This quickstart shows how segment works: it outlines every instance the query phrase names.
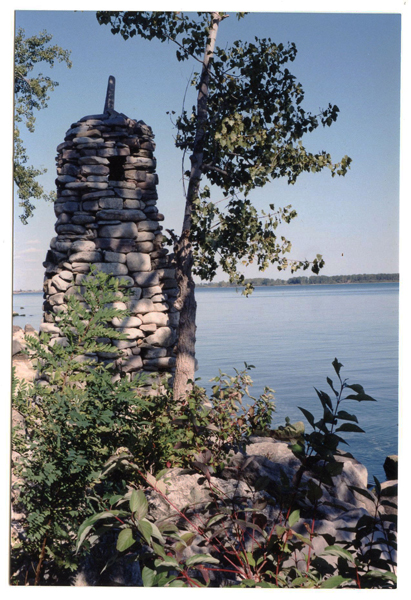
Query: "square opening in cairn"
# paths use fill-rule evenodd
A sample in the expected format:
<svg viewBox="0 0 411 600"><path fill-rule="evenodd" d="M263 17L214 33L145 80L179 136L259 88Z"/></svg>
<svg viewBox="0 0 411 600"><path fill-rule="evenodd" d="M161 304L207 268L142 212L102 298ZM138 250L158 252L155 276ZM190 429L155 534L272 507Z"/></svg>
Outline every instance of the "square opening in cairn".
<svg viewBox="0 0 411 600"><path fill-rule="evenodd" d="M124 167L126 160L126 156L113 156L109 158L109 169L110 169L108 177L108 181L125 181L125 174Z"/></svg>

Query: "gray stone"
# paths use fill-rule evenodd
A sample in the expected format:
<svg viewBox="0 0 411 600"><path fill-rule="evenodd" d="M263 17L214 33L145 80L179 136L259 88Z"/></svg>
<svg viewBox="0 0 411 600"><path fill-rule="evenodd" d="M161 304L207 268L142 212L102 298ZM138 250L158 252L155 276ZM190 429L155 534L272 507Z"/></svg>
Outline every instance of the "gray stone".
<svg viewBox="0 0 411 600"><path fill-rule="evenodd" d="M108 159L102 157L96 156L86 156L84 157L80 157L78 161L80 165L108 165L109 163Z"/></svg>
<svg viewBox="0 0 411 600"><path fill-rule="evenodd" d="M126 254L122 253L106 251L104 254L105 261L110 262L114 262L125 263L126 261Z"/></svg>
<svg viewBox="0 0 411 600"><path fill-rule="evenodd" d="M104 142L103 138L82 137L77 137L72 140L73 144L77 145L81 144L82 145L87 145L91 144L91 145L95 144L104 143Z"/></svg>
<svg viewBox="0 0 411 600"><path fill-rule="evenodd" d="M150 256L144 253L130 252L127 256L127 263L128 269L132 272L138 271L143 272L150 271L151 267L151 263Z"/></svg>
<svg viewBox="0 0 411 600"><path fill-rule="evenodd" d="M143 221L139 222L138 226L138 230L139 232L148 231L156 231L159 227L158 223L155 221L144 220L146 221Z"/></svg>
<svg viewBox="0 0 411 600"><path fill-rule="evenodd" d="M61 241L57 239L54 245L55 249L60 252L66 252L71 248L72 242L70 241Z"/></svg>
<svg viewBox="0 0 411 600"><path fill-rule="evenodd" d="M165 313L157 312L149 312L147 313L142 315L141 319L142 319L143 324L154 324L158 326L165 326L169 324L169 317Z"/></svg>
<svg viewBox="0 0 411 600"><path fill-rule="evenodd" d="M127 372L126 373L139 370L143 367L143 362L140 355L132 355L132 356L123 362L122 363L122 368L123 372Z"/></svg>
<svg viewBox="0 0 411 600"><path fill-rule="evenodd" d="M12 354L13 356L23 351L23 345L17 340L13 339L12 344Z"/></svg>
<svg viewBox="0 0 411 600"><path fill-rule="evenodd" d="M72 272L67 270L64 270L59 273L59 277L67 281L72 281L73 279L73 274Z"/></svg>
<svg viewBox="0 0 411 600"><path fill-rule="evenodd" d="M99 200L99 204L102 209L110 209L121 210L123 207L123 200L120 198L110 197L106 197L108 198L103 198Z"/></svg>
<svg viewBox="0 0 411 600"><path fill-rule="evenodd" d="M386 457L383 467L387 478L387 480L394 480L398 479L398 456L396 455L391 455Z"/></svg>
<svg viewBox="0 0 411 600"><path fill-rule="evenodd" d="M164 303L158 302L154 302L154 310L158 312L167 312L169 309L168 305ZM153 298L152 300L154 301Z"/></svg>
<svg viewBox="0 0 411 600"><path fill-rule="evenodd" d="M134 250L136 245L134 239L110 238L96 238L95 241L96 247L100 249L108 250L113 252L126 253L130 252Z"/></svg>
<svg viewBox="0 0 411 600"><path fill-rule="evenodd" d="M142 194L141 190L137 189L117 188L115 188L115 190L116 194L122 198L127 199L133 199L137 200L141 199L142 195Z"/></svg>
<svg viewBox="0 0 411 600"><path fill-rule="evenodd" d="M141 331L145 332L146 333L152 333L156 331L157 327L155 324L146 324L140 326Z"/></svg>
<svg viewBox="0 0 411 600"><path fill-rule="evenodd" d="M120 310L125 311L127 310L127 305L123 302L117 301L112 304L112 307L116 309L116 310Z"/></svg>
<svg viewBox="0 0 411 600"><path fill-rule="evenodd" d="M83 201L83 209L86 211L95 211L99 210L99 202L96 200L86 200L88 201Z"/></svg>
<svg viewBox="0 0 411 600"><path fill-rule="evenodd" d="M74 274L75 273L88 273L90 269L90 267L89 263L82 263L78 262L74 263L73 261L72 266Z"/></svg>
<svg viewBox="0 0 411 600"><path fill-rule="evenodd" d="M136 244L136 248L137 252L148 253L152 252L154 248L154 246L152 242L147 242L149 241L145 242L137 242Z"/></svg>
<svg viewBox="0 0 411 600"><path fill-rule="evenodd" d="M63 304L64 302L64 293L59 293L49 296L48 301L49 302L51 306Z"/></svg>
<svg viewBox="0 0 411 600"><path fill-rule="evenodd" d="M83 165L81 168L81 173L84 175L108 175L110 170L108 166L102 165Z"/></svg>
<svg viewBox="0 0 411 600"><path fill-rule="evenodd" d="M86 225L92 223L96 220L94 216L83 213L77 213L73 215L71 220L73 224Z"/></svg>
<svg viewBox="0 0 411 600"><path fill-rule="evenodd" d="M169 347L173 345L176 340L176 336L175 331L167 327L160 327L151 335L146 338L145 342L150 345L157 346Z"/></svg>
<svg viewBox="0 0 411 600"><path fill-rule="evenodd" d="M132 328L139 327L143 321L139 318L134 316L130 316L122 319L116 317L112 319L112 324L116 327L128 328Z"/></svg>
<svg viewBox="0 0 411 600"><path fill-rule="evenodd" d="M79 225L61 225L56 227L57 234L58 233L72 233L78 235L85 234L86 230L83 226Z"/></svg>
<svg viewBox="0 0 411 600"><path fill-rule="evenodd" d="M101 238L134 238L137 234L137 227L135 223L131 222L127 222L116 225L107 225L100 228L99 234Z"/></svg>
<svg viewBox="0 0 411 600"><path fill-rule="evenodd" d="M142 207L142 202L138 201L140 200L130 199L125 199L123 202L123 208L126 209L141 209Z"/></svg>
<svg viewBox="0 0 411 600"><path fill-rule="evenodd" d="M99 271L103 272L107 274L118 275L127 275L128 271L126 265L119 263L94 263L95 268Z"/></svg>
<svg viewBox="0 0 411 600"><path fill-rule="evenodd" d="M176 358L172 357L158 357L160 358L155 358L147 360L144 360L144 367L152 369L167 369L175 367L176 363Z"/></svg>
<svg viewBox="0 0 411 600"><path fill-rule="evenodd" d="M104 209L99 212L98 218L104 220L129 221L137 222L145 219L145 213L139 210L118 210Z"/></svg>
<svg viewBox="0 0 411 600"><path fill-rule="evenodd" d="M149 287L144 289L143 292L143 297L150 297L150 298L156 295L156 294L160 294L162 291L162 287L160 286L152 286L154 287Z"/></svg>
<svg viewBox="0 0 411 600"><path fill-rule="evenodd" d="M131 156L126 159L126 165L130 165L130 168L147 168L145 169L153 168L153 170L156 166L156 161L153 159L146 158L142 157L137 157Z"/></svg>
<svg viewBox="0 0 411 600"><path fill-rule="evenodd" d="M120 328L119 330L126 335L127 335L129 340L132 340L144 338L144 333L137 328Z"/></svg>
<svg viewBox="0 0 411 600"><path fill-rule="evenodd" d="M60 292L64 292L69 288L71 284L70 282L63 279L58 275L55 275L51 280L52 285Z"/></svg>
<svg viewBox="0 0 411 600"><path fill-rule="evenodd" d="M77 252L69 256L69 260L71 263L76 262L85 262L90 263L97 262L102 260L102 256L100 252L96 251L83 251L81 252Z"/></svg>
<svg viewBox="0 0 411 600"><path fill-rule="evenodd" d="M144 314L149 313L154 311L154 305L150 299L140 299L136 300L135 298L131 298L127 304L129 308L133 313L138 314Z"/></svg>
<svg viewBox="0 0 411 600"><path fill-rule="evenodd" d="M148 231L139 231L136 237L136 242L140 243L154 240L154 235L152 232Z"/></svg>
<svg viewBox="0 0 411 600"><path fill-rule="evenodd" d="M146 287L150 287L159 285L160 281L159 273L156 271L149 272L133 273L133 275L136 285L143 288Z"/></svg>
<svg viewBox="0 0 411 600"><path fill-rule="evenodd" d="M117 347L119 349L125 349L134 347L137 345L137 341L135 340L128 341L124 340L113 340L113 345Z"/></svg>
<svg viewBox="0 0 411 600"><path fill-rule="evenodd" d="M77 240L72 243L71 248L72 252L90 252L94 251L96 246L94 242L93 241L85 240Z"/></svg>
<svg viewBox="0 0 411 600"><path fill-rule="evenodd" d="M51 339L49 343L49 346L52 347L57 344L58 345L63 347L67 347L69 344L68 338L66 337L58 337Z"/></svg>
<svg viewBox="0 0 411 600"><path fill-rule="evenodd" d="M165 357L167 354L167 349L157 347L159 348L149 348L145 349L144 353L144 357L147 359L158 358Z"/></svg>
<svg viewBox="0 0 411 600"><path fill-rule="evenodd" d="M53 323L46 323L42 322L40 326L40 332L60 334L60 329Z"/></svg>
<svg viewBox="0 0 411 600"><path fill-rule="evenodd" d="M113 196L113 191L108 189L104 190L102 190L98 192L90 192L83 194L82 199L85 200L98 200L102 197L103 197Z"/></svg>

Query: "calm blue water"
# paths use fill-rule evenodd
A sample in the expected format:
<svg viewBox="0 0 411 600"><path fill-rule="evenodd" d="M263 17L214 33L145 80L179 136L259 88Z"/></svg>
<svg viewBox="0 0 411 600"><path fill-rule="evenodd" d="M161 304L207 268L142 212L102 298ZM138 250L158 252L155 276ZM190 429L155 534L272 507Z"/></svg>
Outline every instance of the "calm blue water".
<svg viewBox="0 0 411 600"><path fill-rule="evenodd" d="M251 393L255 396L261 394L265 385L274 389L277 409L274 418L274 426L282 425L287 415L292 421L304 419L297 406L301 406L320 416L320 403L313 387L330 392L326 379L327 375L336 383L337 378L331 364L335 356L344 366L340 374L350 382L363 385L365 392L378 401L358 403L347 399L342 408L357 415L365 434L344 434L350 446L346 449L367 466L371 479L373 474L384 481L383 463L387 454L397 454L398 400L398 315L399 285L395 283L377 284L265 287L257 288L249 299L230 288L197 289L198 317L197 342L198 375L203 386L210 390L209 380L218 374L219 369L231 375L234 368L241 369L245 362L256 366L251 373L254 383ZM20 294L14 296L13 310L27 316L14 318L14 324L22 326L29 323L38 329L41 319L42 294Z"/></svg>

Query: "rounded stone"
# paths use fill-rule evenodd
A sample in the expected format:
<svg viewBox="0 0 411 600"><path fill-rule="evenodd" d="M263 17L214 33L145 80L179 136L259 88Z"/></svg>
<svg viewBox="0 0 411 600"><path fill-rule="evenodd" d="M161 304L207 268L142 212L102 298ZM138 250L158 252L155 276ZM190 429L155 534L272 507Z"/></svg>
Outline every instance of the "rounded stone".
<svg viewBox="0 0 411 600"><path fill-rule="evenodd" d="M143 314L151 312L155 310L153 302L150 299L145 298L137 300L130 299L128 303L129 308L133 313L138 314Z"/></svg>
<svg viewBox="0 0 411 600"><path fill-rule="evenodd" d="M150 312L143 315L142 315L141 319L144 324L155 324L158 326L164 326L168 325L169 319L167 315L163 313L159 312Z"/></svg>
<svg viewBox="0 0 411 600"><path fill-rule="evenodd" d="M134 252L130 252L127 256L127 265L130 271L133 272L137 271L144 272L150 271L151 267L151 262L149 254Z"/></svg>
<svg viewBox="0 0 411 600"><path fill-rule="evenodd" d="M141 319L135 316L130 316L123 319L121 319L116 317L112 319L112 322L113 326L117 327L128 328L132 328L139 327L142 323Z"/></svg>
<svg viewBox="0 0 411 600"><path fill-rule="evenodd" d="M171 346L175 343L176 339L176 335L174 330L173 330L168 327L160 327L153 334L149 336L145 339L145 343L150 345L157 346L167 347Z"/></svg>

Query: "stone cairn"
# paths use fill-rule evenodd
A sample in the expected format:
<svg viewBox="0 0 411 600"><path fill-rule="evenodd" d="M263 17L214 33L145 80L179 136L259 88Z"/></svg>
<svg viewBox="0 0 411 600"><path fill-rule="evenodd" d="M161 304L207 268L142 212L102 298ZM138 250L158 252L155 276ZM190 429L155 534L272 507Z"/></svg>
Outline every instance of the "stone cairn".
<svg viewBox="0 0 411 600"><path fill-rule="evenodd" d="M175 365L173 350L176 340L179 314L173 305L178 291L171 256L163 246L162 226L158 222L164 219L156 207L158 177L155 172L156 162L152 152L155 148L153 131L142 121L136 121L114 110L114 77L109 77L104 113L81 118L67 131L64 142L57 147L57 197L54 208L57 219L55 226L57 236L52 238L44 265L45 269L43 319L40 331L51 333L55 343L66 343L60 331L53 323L52 313L57 314L65 310L65 295L78 293L80 285L93 264L97 270L112 274L126 281L132 295L126 303L120 301L114 305L122 309L128 308L132 315L122 320L113 319L112 326L129 335L127 341L113 341L122 351L122 358L117 361L117 378L122 371L132 381L137 373L146 372L173 372ZM108 356L101 352L97 360L109 360Z"/></svg>

